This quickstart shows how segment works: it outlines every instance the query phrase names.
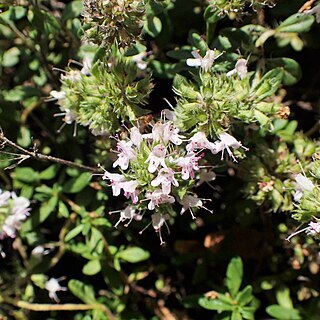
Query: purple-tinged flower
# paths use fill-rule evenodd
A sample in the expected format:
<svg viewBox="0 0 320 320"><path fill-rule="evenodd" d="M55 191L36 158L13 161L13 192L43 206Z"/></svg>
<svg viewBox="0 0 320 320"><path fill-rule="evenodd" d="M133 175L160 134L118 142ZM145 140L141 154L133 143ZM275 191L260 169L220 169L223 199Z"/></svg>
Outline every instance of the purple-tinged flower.
<svg viewBox="0 0 320 320"><path fill-rule="evenodd" d="M191 214L192 218L192 219L196 219L196 218L192 210L193 207L205 209L211 213L213 213L213 211L208 209L209 208L204 207L202 199L199 198L195 195L186 195L180 202L182 205L183 206L180 212L180 214L182 214L186 211L189 210Z"/></svg>
<svg viewBox="0 0 320 320"><path fill-rule="evenodd" d="M6 206L11 196L11 193L8 191L2 192L1 188L0 191L0 207L2 206Z"/></svg>
<svg viewBox="0 0 320 320"><path fill-rule="evenodd" d="M67 291L67 289L66 287L62 287L59 283L59 281L63 279L64 277L56 279L54 278L49 279L45 284L45 289L48 290L49 294L49 297L55 301L55 302L59 303L60 301L56 293L56 292L61 291Z"/></svg>
<svg viewBox="0 0 320 320"><path fill-rule="evenodd" d="M130 140L133 144L139 148L140 148L141 143L143 140L143 136L140 132L138 128L134 126L130 130Z"/></svg>
<svg viewBox="0 0 320 320"><path fill-rule="evenodd" d="M205 182L207 183L216 179L216 173L212 171L202 171L204 170L200 171L199 180L196 186L200 186L201 184Z"/></svg>
<svg viewBox="0 0 320 320"><path fill-rule="evenodd" d="M172 196L168 194L162 193L164 192L160 189L156 189L156 190L152 192L148 192L146 195L146 198L150 201L148 205L148 209L151 210L153 210L161 204L168 203L172 204L173 203L175 202L175 198Z"/></svg>
<svg viewBox="0 0 320 320"><path fill-rule="evenodd" d="M306 191L308 192L312 192L315 186L314 185L310 179L303 175L304 174L298 173L300 174L295 175L295 180L297 184L297 186L296 191L294 195L294 199L295 201L299 201L302 197L304 192Z"/></svg>
<svg viewBox="0 0 320 320"><path fill-rule="evenodd" d="M120 187L124 190L124 194L126 198L131 198L133 204L136 204L138 201L138 197L139 191L135 189L137 188L139 184L138 181L135 180L123 182Z"/></svg>
<svg viewBox="0 0 320 320"><path fill-rule="evenodd" d="M314 237L316 236L320 236L320 222L310 222L308 225L308 227L304 228L293 233L285 239L288 241L290 241L290 239L298 234L303 233L301 232L306 232L308 236L309 235L310 235Z"/></svg>
<svg viewBox="0 0 320 320"><path fill-rule="evenodd" d="M247 67L247 60L245 59L239 59L236 63L235 68L227 73L227 77L229 77L235 74L236 74L242 79L246 76L248 72Z"/></svg>
<svg viewBox="0 0 320 320"><path fill-rule="evenodd" d="M135 159L136 157L135 151L132 149L132 145L133 145L132 141L119 141L117 144L117 150L119 151L118 158L113 164L113 168L120 166L121 169L124 170L128 169L129 164L130 160Z"/></svg>
<svg viewBox="0 0 320 320"><path fill-rule="evenodd" d="M161 185L162 189L162 192L165 194L170 194L171 190L171 185L178 186L179 186L179 184L177 180L176 180L174 176L175 172L170 168L162 168L161 170L160 168L158 175L155 179L151 181L151 185L155 187Z"/></svg>
<svg viewBox="0 0 320 320"><path fill-rule="evenodd" d="M233 149L237 149L241 147L247 151L249 149L243 146L240 141L237 141L234 137L229 134L225 132L222 132L219 136L220 141L216 141L214 144L214 153L222 152L221 159L222 160L223 160L224 154L224 150L227 150L227 152L234 162L238 162L237 161L232 152L230 148L231 146Z"/></svg>
<svg viewBox="0 0 320 320"><path fill-rule="evenodd" d="M124 182L125 182L125 178L123 175L107 172L106 170L102 177L103 180L110 180L111 185L113 194L115 196L119 196L121 191L123 181Z"/></svg>
<svg viewBox="0 0 320 320"><path fill-rule="evenodd" d="M116 213L120 213L120 217L118 221L115 225L114 227L117 228L118 225L122 222L128 220L130 221L123 226L127 227L132 221L132 220L138 216L136 213L136 209L132 206L128 205L125 209L121 210L113 211L109 212L109 214Z"/></svg>
<svg viewBox="0 0 320 320"><path fill-rule="evenodd" d="M194 136L189 139L190 142L187 144L186 149L190 154L196 150L203 149L208 149L212 152L213 152L215 145L207 139L204 132L197 132Z"/></svg>
<svg viewBox="0 0 320 320"><path fill-rule="evenodd" d="M184 157L179 157L175 162L176 164L182 168L182 174L181 176L183 180L187 180L190 178L192 178L193 179L195 175L195 171L199 170L199 168L198 161L202 158L193 153L189 153Z"/></svg>
<svg viewBox="0 0 320 320"><path fill-rule="evenodd" d="M165 225L167 228L169 234L170 232L169 228L166 222L169 218L169 215L167 214L163 215L163 214L156 213L151 215L152 221L152 225L154 229L158 234L159 232L160 244L161 245L165 243L162 238L161 231L162 226Z"/></svg>
<svg viewBox="0 0 320 320"><path fill-rule="evenodd" d="M165 168L167 167L165 163L166 149L163 145L159 145L155 146L149 155L146 161L146 163L149 163L148 167L148 171L151 173L154 173L160 165Z"/></svg>

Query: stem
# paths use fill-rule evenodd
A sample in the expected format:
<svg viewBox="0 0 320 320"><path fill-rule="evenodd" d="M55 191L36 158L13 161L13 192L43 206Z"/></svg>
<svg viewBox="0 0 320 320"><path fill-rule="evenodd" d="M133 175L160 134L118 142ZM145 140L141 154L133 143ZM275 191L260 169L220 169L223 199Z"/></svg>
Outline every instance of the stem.
<svg viewBox="0 0 320 320"><path fill-rule="evenodd" d="M11 305L24 309L35 311L40 311L44 312L49 311L66 311L89 310L100 310L104 312L108 316L110 320L115 320L115 317L107 307L103 305L98 303L90 304L35 304L24 301L2 296L0 299L4 302Z"/></svg>
<svg viewBox="0 0 320 320"><path fill-rule="evenodd" d="M37 159L41 161L48 162L52 162L62 164L68 166L77 168L83 170L94 172L100 172L101 170L102 169L87 166L63 159L45 155L37 152L36 150L32 151L27 150L18 145L12 141L5 137L1 129L0 130L0 142L2 142L4 146L5 144L10 146L13 148L18 150L31 158Z"/></svg>

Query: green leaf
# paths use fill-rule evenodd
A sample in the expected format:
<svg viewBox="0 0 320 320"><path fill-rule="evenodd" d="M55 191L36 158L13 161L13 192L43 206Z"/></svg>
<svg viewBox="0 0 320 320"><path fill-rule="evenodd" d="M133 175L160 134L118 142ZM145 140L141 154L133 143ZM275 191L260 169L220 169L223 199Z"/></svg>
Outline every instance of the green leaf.
<svg viewBox="0 0 320 320"><path fill-rule="evenodd" d="M67 207L64 203L65 202L59 201L58 210L58 215L61 217L68 218L69 216L69 211Z"/></svg>
<svg viewBox="0 0 320 320"><path fill-rule="evenodd" d="M302 72L300 67L298 63L294 60L290 58L276 58L272 59L266 59L266 68L269 70L279 67L282 67L284 72L283 75L283 83L286 85L292 85L296 83L300 80Z"/></svg>
<svg viewBox="0 0 320 320"><path fill-rule="evenodd" d="M3 57L1 63L3 67L12 67L18 63L19 62L20 52L19 48L15 47L13 47L4 52Z"/></svg>
<svg viewBox="0 0 320 320"><path fill-rule="evenodd" d="M36 182L39 180L39 176L38 172L34 171L35 170L30 167L20 167L16 168L13 174L14 178L21 181L28 183Z"/></svg>
<svg viewBox="0 0 320 320"><path fill-rule="evenodd" d="M39 96L40 96L40 92L39 89L29 86L24 86L20 85L22 86L17 86L13 88L14 89L8 91L4 91L3 93L5 100L12 102L16 102L23 101L30 97Z"/></svg>
<svg viewBox="0 0 320 320"><path fill-rule="evenodd" d="M91 180L92 174L87 172L83 172L85 173L80 174L80 176L73 178L67 182L65 184L63 187L63 191L67 193L77 193L84 189L89 183Z"/></svg>
<svg viewBox="0 0 320 320"><path fill-rule="evenodd" d="M238 310L234 310L231 315L231 320L241 320L243 319L239 310L237 309Z"/></svg>
<svg viewBox="0 0 320 320"><path fill-rule="evenodd" d="M81 1L75 0L77 1L73 1L67 4L64 9L61 16L62 21L66 21L66 20L75 18L79 16L80 16L81 13L83 9L83 1Z"/></svg>
<svg viewBox="0 0 320 320"><path fill-rule="evenodd" d="M50 166L43 171L41 172L39 176L41 180L50 180L56 177L56 175L59 169L59 165L55 164L54 164Z"/></svg>
<svg viewBox="0 0 320 320"><path fill-rule="evenodd" d="M160 33L162 29L162 25L161 21L158 17L154 16L148 16L144 26L144 29L150 36L155 37Z"/></svg>
<svg viewBox="0 0 320 320"><path fill-rule="evenodd" d="M60 24L55 16L51 13L44 10L40 10L34 7L28 11L28 19L39 31L44 32L47 36L51 36L56 34L60 32L61 28Z"/></svg>
<svg viewBox="0 0 320 320"><path fill-rule="evenodd" d="M276 68L267 72L261 79L257 84L251 91L253 93L255 101L258 102L272 95L277 91L281 84L283 77L283 73L284 73L282 68Z"/></svg>
<svg viewBox="0 0 320 320"><path fill-rule="evenodd" d="M121 259L131 263L135 263L143 261L148 259L150 256L149 252L142 249L138 247L131 247L119 252L117 255L118 258L122 258Z"/></svg>
<svg viewBox="0 0 320 320"><path fill-rule="evenodd" d="M94 275L101 271L101 267L100 260L97 259L89 261L87 264L85 264L82 270L82 272L86 275Z"/></svg>
<svg viewBox="0 0 320 320"><path fill-rule="evenodd" d="M244 306L245 306L251 302L253 298L252 291L252 286L248 285L243 290L239 292L236 298L236 302L237 301L239 305Z"/></svg>
<svg viewBox="0 0 320 320"><path fill-rule="evenodd" d="M219 20L223 19L223 15L221 15L219 10L213 10L215 9L211 6L208 6L204 12L204 19L205 19L207 23L214 24L218 22Z"/></svg>
<svg viewBox="0 0 320 320"><path fill-rule="evenodd" d="M299 320L302 318L301 317L298 310L294 309L290 309L283 307L279 305L271 305L266 308L266 311L268 314L276 319L281 320Z"/></svg>
<svg viewBox="0 0 320 320"><path fill-rule="evenodd" d="M279 25L276 29L277 32L295 32L299 33L304 32L308 32L313 24L315 19L312 15L309 15L298 13L295 14L289 17Z"/></svg>
<svg viewBox="0 0 320 320"><path fill-rule="evenodd" d="M45 221L54 210L58 202L58 197L54 196L49 199L49 200L45 202L40 206L39 213L39 222L41 223Z"/></svg>
<svg viewBox="0 0 320 320"><path fill-rule="evenodd" d="M265 126L270 121L268 117L264 114L258 110L254 110L254 115L257 120L261 125L261 126Z"/></svg>
<svg viewBox="0 0 320 320"><path fill-rule="evenodd" d="M226 311L232 311L234 307L231 303L229 304L220 300L218 299L220 298L214 299L210 299L203 297L198 300L199 305L204 308L210 310L215 310L219 312Z"/></svg>
<svg viewBox="0 0 320 320"><path fill-rule="evenodd" d="M243 265L242 261L240 257L236 257L232 258L229 264L227 269L225 283L229 291L234 298L236 294L237 294L240 288L242 280L243 274Z"/></svg>
<svg viewBox="0 0 320 320"><path fill-rule="evenodd" d="M72 239L82 232L83 228L84 228L84 224L81 224L77 226L73 229L68 232L65 237L64 240L66 242L70 241Z"/></svg>
<svg viewBox="0 0 320 320"><path fill-rule="evenodd" d="M24 17L26 13L26 9L24 7L20 6L15 6L11 5L8 10L0 14L0 21L1 19L7 23L12 23L12 21L18 20Z"/></svg>
<svg viewBox="0 0 320 320"><path fill-rule="evenodd" d="M293 304L291 299L290 296L290 292L288 288L284 288L282 289L277 291L276 293L276 297L278 304L285 308L291 309L292 307L293 309Z"/></svg>
<svg viewBox="0 0 320 320"><path fill-rule="evenodd" d="M77 297L85 303L90 304L96 303L96 300L94 291L92 286L87 285L82 282L78 280L73 279L68 282L68 287L71 292Z"/></svg>
<svg viewBox="0 0 320 320"><path fill-rule="evenodd" d="M192 46L200 50L200 55L204 56L208 48L208 46L204 39L202 38L200 34L196 33L197 32L190 31L189 34L188 40Z"/></svg>

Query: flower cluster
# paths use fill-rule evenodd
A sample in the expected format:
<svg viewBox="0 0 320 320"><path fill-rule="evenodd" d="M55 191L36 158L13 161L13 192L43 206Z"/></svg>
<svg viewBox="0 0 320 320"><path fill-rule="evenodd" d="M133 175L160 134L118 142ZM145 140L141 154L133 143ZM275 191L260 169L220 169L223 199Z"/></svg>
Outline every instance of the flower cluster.
<svg viewBox="0 0 320 320"><path fill-rule="evenodd" d="M198 132L188 139L180 134L178 129L174 125L172 121L163 121L154 124L151 133L142 134L137 127L130 128L128 138L117 141L117 160L112 164L114 168L120 167L122 174L114 173L107 171L103 174L103 179L109 181L114 196L119 196L123 190L124 197L131 200L131 204L122 210L109 212L111 213L120 212L120 217L115 226L117 227L122 222L128 221L124 226L128 226L133 219L140 220L145 211L151 211L151 223L158 234L162 243L161 228L175 211L173 207L177 202L182 206L180 214L189 210L193 219L195 216L192 208L201 208L212 211L204 207L204 199L199 198L192 189L200 183L214 179L215 175L203 165L205 162L204 155L206 151L216 154L221 152L221 158L223 158L225 150L232 159L236 161L231 149L245 148L240 142L226 132L222 132L216 142L210 142L203 132ZM195 184L197 179L199 183Z"/></svg>
<svg viewBox="0 0 320 320"><path fill-rule="evenodd" d="M0 238L10 237L15 238L17 230L19 230L21 226L23 221L27 218L31 209L29 200L22 196L18 197L14 192L4 191L0 190Z"/></svg>

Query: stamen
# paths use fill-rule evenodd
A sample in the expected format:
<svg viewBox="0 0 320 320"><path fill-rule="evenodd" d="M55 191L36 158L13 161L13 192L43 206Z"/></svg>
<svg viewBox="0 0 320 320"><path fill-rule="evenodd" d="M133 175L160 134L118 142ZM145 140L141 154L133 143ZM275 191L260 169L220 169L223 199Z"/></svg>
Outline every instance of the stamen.
<svg viewBox="0 0 320 320"><path fill-rule="evenodd" d="M305 228L295 232L285 239L285 240L290 241L290 239L298 234L299 234L309 229L309 227L307 227Z"/></svg>
<svg viewBox="0 0 320 320"><path fill-rule="evenodd" d="M149 223L140 231L139 232L140 235L150 226L152 222Z"/></svg>

